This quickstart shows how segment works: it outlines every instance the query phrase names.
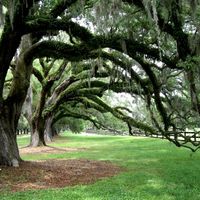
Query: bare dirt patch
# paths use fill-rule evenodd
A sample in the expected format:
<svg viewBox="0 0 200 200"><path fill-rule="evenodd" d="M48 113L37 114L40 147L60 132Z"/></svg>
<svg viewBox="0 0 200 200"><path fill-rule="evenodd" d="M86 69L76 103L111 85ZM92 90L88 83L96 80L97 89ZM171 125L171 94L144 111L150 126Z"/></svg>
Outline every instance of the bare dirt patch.
<svg viewBox="0 0 200 200"><path fill-rule="evenodd" d="M69 160L60 160L53 159L49 160L30 162L22 162L19 168L7 167L0 166L0 191L10 190L14 192L19 191L23 191L33 189L62 188L60 187L73 186L79 184L90 184L95 182L100 179L113 176L117 174L122 171L122 169L108 161L96 161L83 159Z"/></svg>
<svg viewBox="0 0 200 200"><path fill-rule="evenodd" d="M42 146L40 147L24 147L19 149L21 155L22 154L34 154L38 153L42 154L57 153L63 153L67 152L80 151L86 150L86 148L70 148L58 147L46 146Z"/></svg>

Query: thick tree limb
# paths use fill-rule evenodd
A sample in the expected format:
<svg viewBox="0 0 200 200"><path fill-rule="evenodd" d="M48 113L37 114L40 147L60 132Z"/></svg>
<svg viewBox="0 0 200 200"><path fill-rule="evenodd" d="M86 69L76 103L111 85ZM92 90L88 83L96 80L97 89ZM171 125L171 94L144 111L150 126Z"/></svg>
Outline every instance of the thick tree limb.
<svg viewBox="0 0 200 200"><path fill-rule="evenodd" d="M147 45L134 40L125 38L121 35L112 35L108 37L102 36L95 36L89 32L86 28L82 27L79 25L66 19L50 19L46 18L48 19L40 19L34 22L27 23L27 28L26 32L33 32L39 30L62 30L67 32L68 33L70 32L73 36L78 38L85 42L87 46L93 49L103 48L108 47L115 49L121 52L125 52L124 51L122 47L122 42L126 43L127 53L130 57L134 58L135 54L139 53L148 57L152 59L160 60L160 53L158 49L157 48L149 47ZM163 62L170 68L179 68L174 61L170 61L173 59L166 57L168 56L162 56L162 62Z"/></svg>
<svg viewBox="0 0 200 200"><path fill-rule="evenodd" d="M42 74L39 70L34 67L33 68L32 72L34 76L38 79L38 80L42 85L43 79L44 81L44 78Z"/></svg>

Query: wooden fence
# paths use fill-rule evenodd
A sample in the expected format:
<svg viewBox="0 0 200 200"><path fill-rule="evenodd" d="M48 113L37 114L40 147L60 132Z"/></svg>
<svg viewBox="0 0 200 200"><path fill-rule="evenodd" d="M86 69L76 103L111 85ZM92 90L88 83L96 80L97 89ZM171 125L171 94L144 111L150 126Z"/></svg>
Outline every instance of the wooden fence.
<svg viewBox="0 0 200 200"><path fill-rule="evenodd" d="M168 132L167 135L170 139L182 142L200 142L200 132L194 132L185 131L181 132ZM166 139L166 136L165 135L157 134L158 133L152 134L146 134L143 132L137 131L132 133L134 137L135 136L140 136L154 138Z"/></svg>
<svg viewBox="0 0 200 200"><path fill-rule="evenodd" d="M182 142L189 142L200 143L200 133L198 132L190 132L184 131L182 132L168 132L167 136L171 138L170 139ZM140 136L154 138L166 139L167 138L163 135L155 133L156 134L145 134L144 132L140 131L135 131L131 134L134 136ZM30 129L28 128L24 128L22 129L17 129L16 135L26 135L30 134ZM98 131L89 129L85 132L88 133L94 133L98 134ZM122 133L115 132L117 133L112 133L112 135L128 135L128 133ZM109 135L109 131L103 134ZM62 130L56 130L59 132Z"/></svg>
<svg viewBox="0 0 200 200"><path fill-rule="evenodd" d="M19 135L26 135L30 134L30 129L28 128L25 128L21 129L17 129L16 134ZM59 133L64 131L64 129L56 129L56 132Z"/></svg>
<svg viewBox="0 0 200 200"><path fill-rule="evenodd" d="M16 134L19 135L25 135L30 134L30 129L28 128L24 128L22 129L17 129L17 130Z"/></svg>

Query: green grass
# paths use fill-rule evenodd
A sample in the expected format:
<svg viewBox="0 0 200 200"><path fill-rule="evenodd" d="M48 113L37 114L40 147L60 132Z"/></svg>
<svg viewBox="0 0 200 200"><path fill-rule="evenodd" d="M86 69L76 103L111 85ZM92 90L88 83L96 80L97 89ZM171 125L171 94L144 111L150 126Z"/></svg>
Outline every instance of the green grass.
<svg viewBox="0 0 200 200"><path fill-rule="evenodd" d="M189 151L185 149L181 149L176 147L167 141L156 139L140 139L132 137L118 136L86 136L66 134L51 145L58 147L79 147L86 148L86 151L74 152L68 152L60 154L54 154L48 155L44 154L30 155L24 156L23 159L28 160L59 158L67 158L71 159L82 158L97 160L109 160L116 164L127 168L129 170L114 177L102 180L87 186L81 185L59 189L20 192L14 193L5 192L0 194L0 199L3 200L37 200L35 199L56 200L66 199L73 200L190 200L200 200L200 153L198 152L193 154ZM29 138L27 137L19 137L18 142L19 146L23 146L27 145Z"/></svg>

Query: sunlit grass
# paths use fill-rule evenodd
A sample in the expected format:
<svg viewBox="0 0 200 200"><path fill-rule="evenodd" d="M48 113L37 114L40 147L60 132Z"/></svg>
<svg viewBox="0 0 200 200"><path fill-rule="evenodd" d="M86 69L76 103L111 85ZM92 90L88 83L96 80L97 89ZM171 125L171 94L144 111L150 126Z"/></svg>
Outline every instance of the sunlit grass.
<svg viewBox="0 0 200 200"><path fill-rule="evenodd" d="M51 146L60 147L69 147L84 148L83 151L68 152L59 154L46 154L24 155L21 157L26 160L48 159L57 158L71 158L69 159L83 158L97 160L109 160L116 164L127 168L127 171L120 174L114 177L99 181L94 184L85 186L81 185L59 189L32 191L13 193L4 193L0 194L1 200L20 199L28 199L32 200L36 199L59 200L63 199L76 200L190 200L200 200L200 153L191 154L191 152L185 149L181 149L176 147L167 141L163 140L142 138L141 139L125 136L91 136L73 135L68 133L57 139ZM18 142L20 147L28 145L29 137L19 137Z"/></svg>

